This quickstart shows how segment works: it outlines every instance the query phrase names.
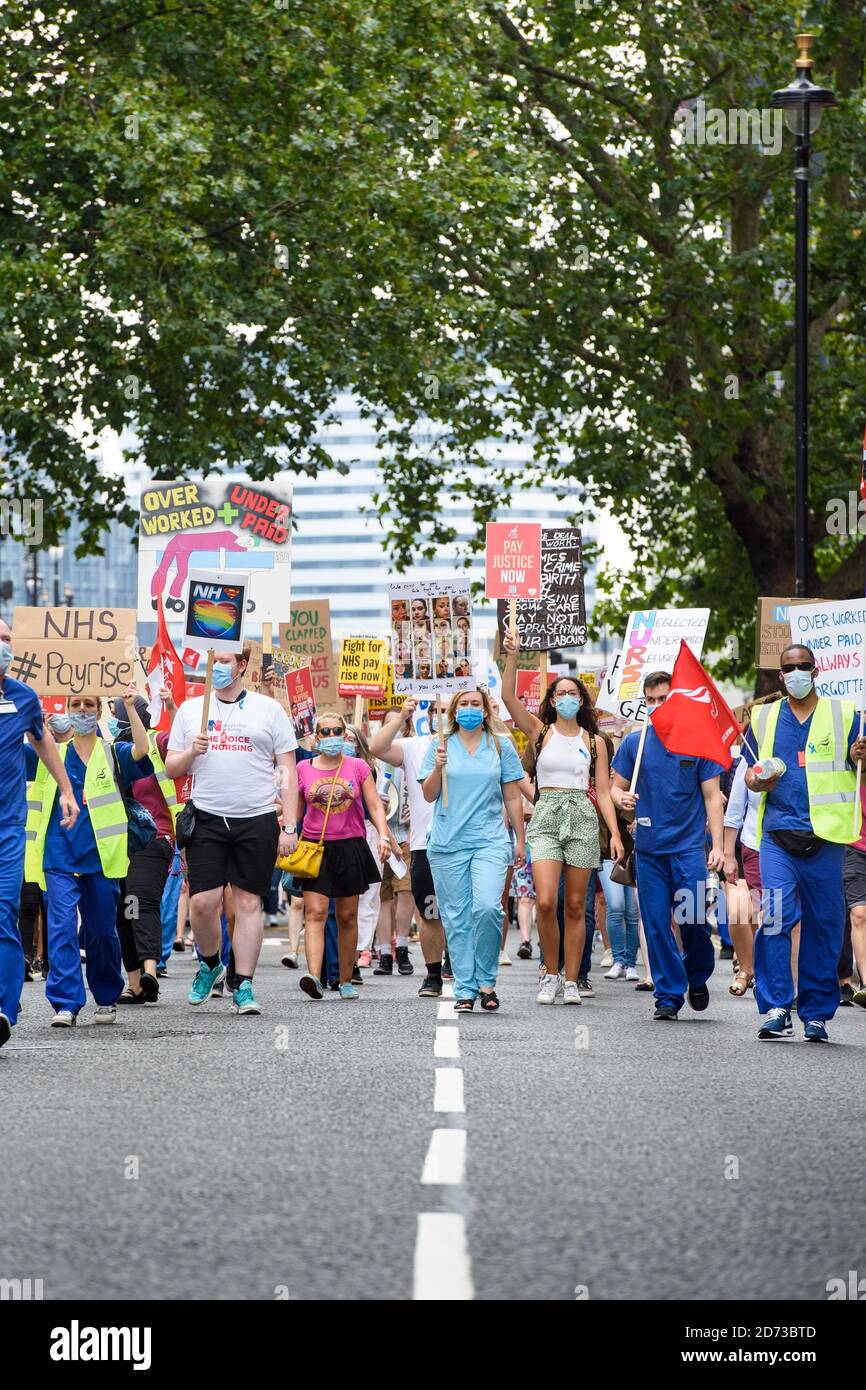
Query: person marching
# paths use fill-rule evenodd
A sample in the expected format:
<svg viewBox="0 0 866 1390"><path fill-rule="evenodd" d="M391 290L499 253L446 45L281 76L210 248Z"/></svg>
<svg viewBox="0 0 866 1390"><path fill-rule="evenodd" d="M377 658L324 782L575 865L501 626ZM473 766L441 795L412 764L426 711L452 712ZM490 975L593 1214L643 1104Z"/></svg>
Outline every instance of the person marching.
<svg viewBox="0 0 866 1390"><path fill-rule="evenodd" d="M364 806L379 836L378 855L383 864L392 850L385 813L371 768L364 758L344 755L347 725L341 714L319 711L315 723L316 756L301 763L298 772L298 821L303 815L302 840L309 842L323 841L324 853L317 877L299 880L304 893L305 951L308 969L298 982L303 992L316 1001L323 997L322 972L325 924L331 897L335 900L339 951L340 997L357 1000L359 992L353 980L357 949L359 896L381 878L366 837Z"/></svg>
<svg viewBox="0 0 866 1390"><path fill-rule="evenodd" d="M121 788L145 773L134 759L129 746L117 750L117 765L99 734L98 721L103 709L99 696L71 696L67 707L74 738L58 749L81 810L74 827L64 828L56 798L57 784L42 765L35 772L28 808L25 873L28 880L38 882L45 895L50 962L45 995L54 1009L53 1027L72 1027L86 1002L79 943L78 916L81 920L81 945L85 950L87 982L96 1004L96 1024L114 1024L116 1017L116 1002L123 988L120 944L116 929L117 901L129 864L127 845L128 817Z"/></svg>
<svg viewBox="0 0 866 1390"><path fill-rule="evenodd" d="M521 783L525 774L512 741L491 732L492 709L485 689L457 693L449 701L444 742L428 744L418 775L426 802L435 803L427 851L454 975L455 1011L470 1012L477 996L483 1011L493 1012L500 1007L495 988L500 950L503 888L513 853L503 817L503 802L514 833L513 865L520 868L525 862L525 835ZM443 771L447 774L447 808L443 796Z"/></svg>
<svg viewBox="0 0 866 1390"><path fill-rule="evenodd" d="M244 679L252 649L248 646L240 653L214 652L213 687L205 736L200 733L204 697L185 700L173 721L164 764L169 778L177 779L193 771L192 804L195 808L195 826L186 847L190 898L190 918L201 961L187 999L192 1006L202 1005L225 980L226 971L221 959L221 914L225 885L231 886L235 920L232 942L235 964L232 992L235 1011L243 1016L262 1013L251 986L264 938L262 899L269 895L276 857L290 854L297 846L295 816L297 801L296 738L289 717L276 701L245 688ZM276 813L274 791L275 765L279 778L282 825Z"/></svg>
<svg viewBox="0 0 866 1390"><path fill-rule="evenodd" d="M31 796L26 784L36 769L28 765L28 755L39 758L39 768L53 779L54 791L58 790L59 824L65 832L72 830L80 813L70 779L54 741L44 724L40 699L30 687L7 674L13 658L10 628L0 619L0 783L4 792L0 801L0 1048L8 1041L18 1017L20 998L25 976L25 957L18 925L22 886L25 879L26 824Z"/></svg>
<svg viewBox="0 0 866 1390"><path fill-rule="evenodd" d="M118 931L128 983L118 1002L124 1004L156 1001L159 993L157 970L163 951L162 898L174 855L175 825L181 809L174 783L165 770L164 760L169 738L169 731L157 733L149 727L150 718L144 697L138 696L127 703L114 701L114 714L108 720L109 732L115 740L115 751L131 747L132 756L149 769L146 775L138 777L131 785L131 797L151 815L156 827L156 837L131 855L129 869L118 907ZM163 688L160 697L173 720L176 710L170 690Z"/></svg>
<svg viewBox="0 0 866 1390"><path fill-rule="evenodd" d="M755 827L763 892L762 923L755 937L755 996L760 1014L768 1015L758 1032L759 1038L770 1040L791 1036L794 989L791 964L791 933L798 920L801 924L798 964L797 1009L807 1042L828 1042L826 1022L834 1017L840 999L837 966L844 934L845 908L843 877L845 846L860 839L861 815L856 796L855 764L866 759L866 737L859 737L854 703L818 697L814 684L816 662L810 647L792 644L780 654L780 679L788 698L771 704L755 706L745 745L760 764L777 757L785 767L766 779L754 765L744 775L748 789L762 794Z"/></svg>
<svg viewBox="0 0 866 1390"><path fill-rule="evenodd" d="M598 720L583 682L569 677L559 677L543 695L538 716L531 714L516 693L518 634L507 632L503 642L506 658L502 681L503 699L514 722L534 746L537 801L527 836L532 862L538 932L546 966L535 1002L552 1005L561 991L564 1004L581 1004L578 979L584 949L586 896L591 872L600 865L599 822L590 792L590 769L594 763L596 800L610 835L610 857L619 862L624 854L610 789L608 751L598 731ZM557 907L560 879L564 873L564 982L557 969L560 947Z"/></svg>
<svg viewBox="0 0 866 1390"><path fill-rule="evenodd" d="M656 1004L655 1021L676 1021L687 992L691 1009L704 1012L709 1002L708 979L714 970L715 956L705 909L707 870L722 872L724 865L723 830L723 802L720 787L721 765L708 759L681 756L668 751L649 722L634 793L630 789L641 736L639 729L626 735L615 755L612 772L612 796L622 812L636 811L634 835L638 896L650 958ZM671 690L671 673L657 670L644 678L643 691L647 714L664 702ZM680 926L684 951L680 951L672 926L673 913L684 902L690 905ZM707 821L713 838L708 857L705 848Z"/></svg>

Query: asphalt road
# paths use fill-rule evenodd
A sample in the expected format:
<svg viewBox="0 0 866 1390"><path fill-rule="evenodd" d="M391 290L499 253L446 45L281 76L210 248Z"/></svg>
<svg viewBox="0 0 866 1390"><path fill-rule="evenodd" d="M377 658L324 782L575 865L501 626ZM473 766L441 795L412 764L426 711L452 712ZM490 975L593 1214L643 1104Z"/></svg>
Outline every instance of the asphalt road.
<svg viewBox="0 0 866 1390"><path fill-rule="evenodd" d="M158 1006L124 1009L116 1027L96 1028L89 1007L74 1032L53 1031L40 984L25 985L23 1020L0 1055L2 1222L0 1277L42 1279L45 1298L404 1300L416 1296L504 1299L825 1299L827 1279L866 1269L858 1200L862 1185L862 1121L859 1101L866 1058L866 1012L845 1008L836 1016L832 1046L757 1042L755 1004L728 996L729 966L718 964L708 1013L656 1025L648 997L593 973L596 998L575 1009L535 1007L536 962L517 962L500 976L501 1013L448 1018L449 1006L418 998L420 955L414 978L367 979L359 1002L305 1000L270 942L255 980L264 1015L239 1019L225 999L194 1010L185 1004L193 958L173 958ZM436 1069L462 1073L465 1114L454 1073L434 1086Z"/></svg>

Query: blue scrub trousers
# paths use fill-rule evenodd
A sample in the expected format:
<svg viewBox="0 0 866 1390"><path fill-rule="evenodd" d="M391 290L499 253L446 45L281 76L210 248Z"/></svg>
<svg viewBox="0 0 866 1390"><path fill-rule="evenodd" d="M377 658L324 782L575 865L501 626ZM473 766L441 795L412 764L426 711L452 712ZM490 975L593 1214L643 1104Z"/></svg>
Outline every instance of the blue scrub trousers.
<svg viewBox="0 0 866 1390"><path fill-rule="evenodd" d="M0 1010L14 1027L17 1019L25 972L24 952L18 928L19 909L24 870L25 826L0 826Z"/></svg>
<svg viewBox="0 0 866 1390"><path fill-rule="evenodd" d="M75 1015L86 1005L86 998L80 953L78 929L78 911L81 915L81 946L85 950L87 983L96 1004L103 1006L115 1004L125 986L121 968L121 949L116 927L117 903L121 881L107 878L101 873L76 874L57 870L45 870L47 919L50 962L45 995L55 1010L68 1009Z"/></svg>
<svg viewBox="0 0 866 1390"><path fill-rule="evenodd" d="M510 845L483 846L441 853L428 849L428 859L434 882L454 978L454 1000L476 998L481 988L493 988L496 982L502 930L502 897L508 865L512 862Z"/></svg>
<svg viewBox="0 0 866 1390"><path fill-rule="evenodd" d="M762 924L755 938L755 999L761 1015L776 1007L791 1009L794 995L791 961L791 933L798 920L801 924L798 964L797 1013L804 1022L834 1018L840 997L837 965L843 941L846 914L843 881L844 846L826 842L812 858L797 857L784 851L765 832L759 849L762 887Z"/></svg>
<svg viewBox="0 0 866 1390"><path fill-rule="evenodd" d="M638 894L654 981L654 994L657 1005L682 1009L688 987L702 988L714 970L715 958L709 925L705 919L707 865L704 851L702 847L669 855L655 855L638 852L635 856ZM681 954L671 924L676 909L683 946ZM683 913L683 904L692 905Z"/></svg>
<svg viewBox="0 0 866 1390"><path fill-rule="evenodd" d="M162 955L159 963L161 967L165 967L172 952L174 941L176 937L178 904L183 884L183 874L179 851L175 846L169 872L163 892L160 907L160 914L162 929Z"/></svg>

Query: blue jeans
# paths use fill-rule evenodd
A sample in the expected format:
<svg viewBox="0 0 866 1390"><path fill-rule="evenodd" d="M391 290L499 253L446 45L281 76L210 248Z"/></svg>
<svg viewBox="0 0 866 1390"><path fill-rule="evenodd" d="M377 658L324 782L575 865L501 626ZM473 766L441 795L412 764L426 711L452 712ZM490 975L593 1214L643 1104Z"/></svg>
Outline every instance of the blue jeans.
<svg viewBox="0 0 866 1390"><path fill-rule="evenodd" d="M639 940L637 895L634 888L615 883L610 879L614 860L607 859L602 862L601 879L607 910L607 931L614 962L629 968L635 967Z"/></svg>
<svg viewBox="0 0 866 1390"><path fill-rule="evenodd" d="M176 935L178 905L183 883L183 874L179 851L175 847L160 906L160 914L162 929L162 955L159 963L161 967L165 967L169 958Z"/></svg>

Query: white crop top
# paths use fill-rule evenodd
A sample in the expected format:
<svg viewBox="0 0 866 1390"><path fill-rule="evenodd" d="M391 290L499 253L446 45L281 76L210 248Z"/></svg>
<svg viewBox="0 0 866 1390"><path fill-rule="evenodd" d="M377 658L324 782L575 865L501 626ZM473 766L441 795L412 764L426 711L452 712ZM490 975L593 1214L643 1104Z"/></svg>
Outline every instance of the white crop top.
<svg viewBox="0 0 866 1390"><path fill-rule="evenodd" d="M539 788L553 788L589 790L590 754L580 734L572 738L561 735L553 725L552 730L543 747L537 761L536 770L536 781Z"/></svg>

